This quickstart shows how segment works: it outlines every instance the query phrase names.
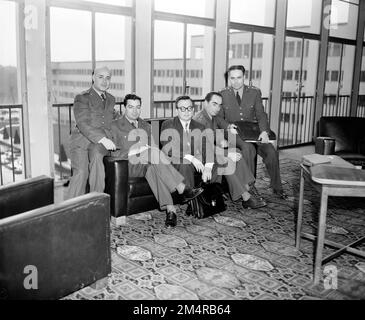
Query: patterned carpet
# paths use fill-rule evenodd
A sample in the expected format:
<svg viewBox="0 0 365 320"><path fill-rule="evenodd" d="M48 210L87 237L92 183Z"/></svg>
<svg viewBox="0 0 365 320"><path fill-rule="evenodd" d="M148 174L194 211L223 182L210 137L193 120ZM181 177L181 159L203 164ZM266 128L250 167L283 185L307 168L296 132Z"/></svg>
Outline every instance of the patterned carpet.
<svg viewBox="0 0 365 320"><path fill-rule="evenodd" d="M299 184L299 163L293 160L285 159L281 161L281 171L285 190L290 197L289 201L284 201L273 196L261 162L259 166L256 187L269 203L267 207L256 210L246 210L239 204L227 201L227 210L215 216L199 220L184 215L184 206L178 218L178 227L169 230L164 227L165 214L156 210L128 217L126 226L112 227L112 272L108 279L108 286L100 290L95 290L88 286L64 298L65 299L180 300L292 300L337 299L342 300L365 299L365 260L346 253L328 263L326 269L332 275L337 271L337 290L336 281L328 282L335 289L330 289L322 282L316 286L312 285L313 243L303 239L300 251L296 250L294 243ZM365 221L365 198L330 198L328 209L328 225L326 237L331 240L346 243L363 236ZM319 196L314 190L306 189L304 207L304 231L313 233L316 228L315 220L319 206ZM326 248L324 255L333 251Z"/></svg>

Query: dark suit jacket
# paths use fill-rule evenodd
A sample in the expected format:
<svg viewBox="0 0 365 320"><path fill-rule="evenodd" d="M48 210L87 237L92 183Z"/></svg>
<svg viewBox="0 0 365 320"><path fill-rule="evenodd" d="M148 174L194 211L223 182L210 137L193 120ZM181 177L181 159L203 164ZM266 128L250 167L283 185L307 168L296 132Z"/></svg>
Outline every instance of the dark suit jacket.
<svg viewBox="0 0 365 320"><path fill-rule="evenodd" d="M111 133L110 128L113 118L115 99L111 94L106 93L106 98L105 105L98 93L92 88L91 88L86 91L76 96L74 102L74 113L76 124L76 126L71 135L71 143L80 147L87 148L90 143L98 143L98 141L104 137L111 138Z"/></svg>
<svg viewBox="0 0 365 320"><path fill-rule="evenodd" d="M139 118L138 121L138 130L127 120L125 116L118 119L113 121L111 125L112 139L116 146L119 150L112 152L112 156L127 160L129 151L132 146L135 147L141 146L147 144L151 146L151 125L143 119ZM130 134L130 132L135 129L137 130Z"/></svg>
<svg viewBox="0 0 365 320"><path fill-rule="evenodd" d="M231 123L241 120L247 121L258 122L261 131L269 131L269 126L267 114L265 113L264 108L262 102L261 92L258 88L254 87L244 86L243 91L243 95L241 101L241 105L238 104L233 88L229 87L224 89L220 92L223 98L223 106L219 114L222 117Z"/></svg>
<svg viewBox="0 0 365 320"><path fill-rule="evenodd" d="M184 156L189 153L184 152L186 149L190 149L190 154L202 161L204 164L208 162L214 162L214 148L211 142L204 138L203 135L205 128L202 124L192 119L189 126L190 134L190 146L185 145L187 141L183 138L184 134L184 130L178 117L174 117L173 119L169 119L164 121L161 127L161 137L160 141L163 147L163 151L170 157L173 163L184 163ZM179 158L175 157L174 154L170 148L168 148L168 144L172 138L175 142L177 137L170 137L168 141L164 141L166 137L164 137L164 129L174 129L177 131L173 131L179 136L180 146L172 146L180 149Z"/></svg>
<svg viewBox="0 0 365 320"><path fill-rule="evenodd" d="M212 129L214 133L214 144L219 145L221 145L220 144L222 140L227 138L227 135L223 136L219 135L217 137L215 129L222 129L226 130L229 124L228 122L221 117L220 116L216 116L211 119L206 110L202 108L202 110L195 114L193 118L196 121L202 124L205 128Z"/></svg>

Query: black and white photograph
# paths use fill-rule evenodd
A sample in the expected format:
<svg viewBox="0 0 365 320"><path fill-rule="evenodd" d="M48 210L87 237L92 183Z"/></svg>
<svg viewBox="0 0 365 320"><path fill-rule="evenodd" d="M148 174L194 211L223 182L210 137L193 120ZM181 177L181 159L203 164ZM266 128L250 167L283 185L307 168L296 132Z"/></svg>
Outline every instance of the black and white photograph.
<svg viewBox="0 0 365 320"><path fill-rule="evenodd" d="M212 316L221 319L241 315L248 301L347 301L365 300L365 0L0 0L0 301L34 300L118 300L126 318L147 319Z"/></svg>

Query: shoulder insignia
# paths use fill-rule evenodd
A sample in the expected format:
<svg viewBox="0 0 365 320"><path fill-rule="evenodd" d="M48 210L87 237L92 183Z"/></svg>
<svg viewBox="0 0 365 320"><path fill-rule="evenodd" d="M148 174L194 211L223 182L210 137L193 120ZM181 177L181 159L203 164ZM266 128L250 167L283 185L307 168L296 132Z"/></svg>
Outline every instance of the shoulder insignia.
<svg viewBox="0 0 365 320"><path fill-rule="evenodd" d="M90 89L88 89L83 91L79 94L83 95L87 95L90 94Z"/></svg>
<svg viewBox="0 0 365 320"><path fill-rule="evenodd" d="M259 90L260 90L258 87L251 85L247 87L250 89Z"/></svg>

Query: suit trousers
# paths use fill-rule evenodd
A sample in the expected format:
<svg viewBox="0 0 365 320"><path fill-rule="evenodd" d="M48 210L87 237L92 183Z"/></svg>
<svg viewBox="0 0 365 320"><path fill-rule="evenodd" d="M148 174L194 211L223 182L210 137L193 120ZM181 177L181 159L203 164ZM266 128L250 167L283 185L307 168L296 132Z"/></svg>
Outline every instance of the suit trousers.
<svg viewBox="0 0 365 320"><path fill-rule="evenodd" d="M279 162L279 158L278 153L274 146L270 143L257 143L257 154L261 156L266 167L271 181L271 186L274 190L279 192L282 191L282 186L280 174ZM236 142L237 147L241 149L242 154L246 161L252 173L256 172L255 171L255 161L256 149L253 143L245 142L241 138L237 137Z"/></svg>
<svg viewBox="0 0 365 320"><path fill-rule="evenodd" d="M279 160L279 156L277 151L274 146L270 143L257 143L257 153L261 156L266 167L271 180L271 186L275 192L280 192L283 190L282 185L280 174Z"/></svg>
<svg viewBox="0 0 365 320"><path fill-rule="evenodd" d="M246 160L242 157L238 162L234 163L230 160L229 160L235 167L233 174L230 169L228 173L226 168L220 168L223 170L222 173L226 178L230 194L233 201L240 199L243 193L248 191L247 186L255 181L253 174L248 167Z"/></svg>
<svg viewBox="0 0 365 320"><path fill-rule="evenodd" d="M173 201L171 193L175 191L177 186L184 181L184 177L171 165L167 164L159 163L154 164L150 163L147 164L143 163L139 163L133 164L129 163L129 177L145 177L152 191L160 206L161 210L165 210L167 205L172 205Z"/></svg>
<svg viewBox="0 0 365 320"><path fill-rule="evenodd" d="M71 148L71 159L72 171L73 173L70 181L67 198L72 198L80 195L85 194L87 182L89 180L90 192L104 192L105 184L105 170L103 162L103 157L109 153L107 149L101 144L90 143L87 148L79 146L75 146Z"/></svg>

